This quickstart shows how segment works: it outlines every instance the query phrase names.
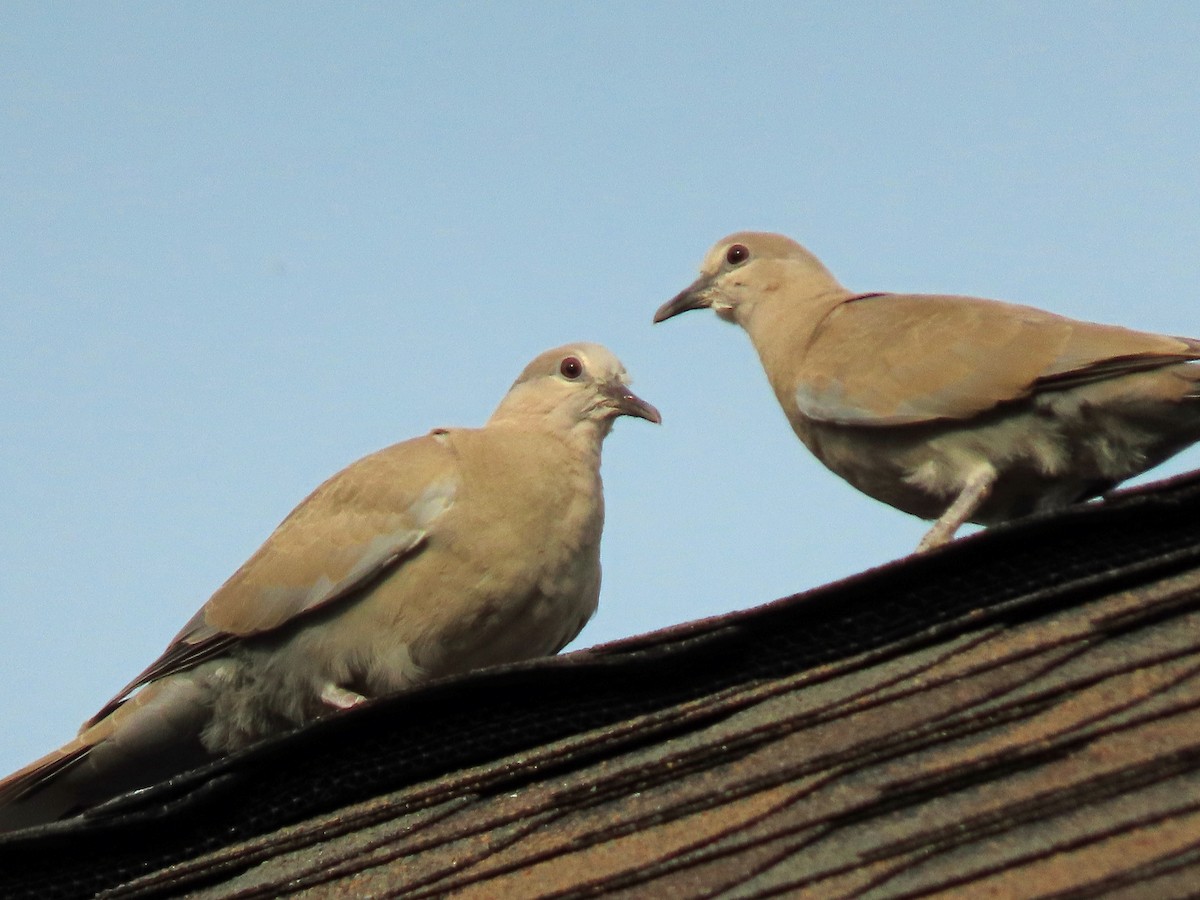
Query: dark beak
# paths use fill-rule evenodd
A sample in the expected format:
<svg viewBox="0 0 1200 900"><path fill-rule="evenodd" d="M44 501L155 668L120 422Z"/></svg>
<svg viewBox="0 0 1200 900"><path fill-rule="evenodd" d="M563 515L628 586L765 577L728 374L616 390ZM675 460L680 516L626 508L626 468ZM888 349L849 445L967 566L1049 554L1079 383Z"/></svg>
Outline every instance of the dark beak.
<svg viewBox="0 0 1200 900"><path fill-rule="evenodd" d="M661 415L656 408L636 395L625 385L618 382L602 385L601 392L612 401L613 406L619 414L642 418L656 424L661 424Z"/></svg>
<svg viewBox="0 0 1200 900"><path fill-rule="evenodd" d="M654 323L658 323L690 310L710 307L712 303L714 280L709 276L702 276L668 302L662 305L656 312L653 319Z"/></svg>

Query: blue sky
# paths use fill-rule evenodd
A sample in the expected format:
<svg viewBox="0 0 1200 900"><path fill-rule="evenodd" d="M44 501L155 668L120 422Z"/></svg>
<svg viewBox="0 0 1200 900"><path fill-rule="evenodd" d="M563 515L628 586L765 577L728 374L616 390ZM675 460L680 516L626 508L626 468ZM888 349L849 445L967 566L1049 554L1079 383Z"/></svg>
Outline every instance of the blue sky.
<svg viewBox="0 0 1200 900"><path fill-rule="evenodd" d="M574 338L604 342L626 362L639 392L664 412L664 427L623 419L605 446L606 522L602 607L576 647L759 604L886 562L913 549L925 526L846 487L803 451L776 406L745 335L703 313L651 327L653 309L688 283L714 240L744 227L782 231L805 243L852 289L968 293L1029 303L1078 317L1173 333L1200 335L1196 285L1200 271L1200 8L1191 3L786 3L58 4L7 2L0 11L0 435L0 773L54 748L145 664L313 486L358 456L437 426L481 424L530 357ZM1157 476L1200 466L1194 450L1156 471Z"/></svg>

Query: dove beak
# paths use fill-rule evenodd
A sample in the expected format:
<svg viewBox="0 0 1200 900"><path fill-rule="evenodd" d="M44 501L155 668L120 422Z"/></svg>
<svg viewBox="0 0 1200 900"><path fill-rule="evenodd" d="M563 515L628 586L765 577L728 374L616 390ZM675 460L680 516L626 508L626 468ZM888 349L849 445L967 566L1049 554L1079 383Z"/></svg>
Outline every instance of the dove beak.
<svg viewBox="0 0 1200 900"><path fill-rule="evenodd" d="M659 308L656 312L653 319L654 323L658 323L690 310L711 307L714 299L714 279L710 276L701 276L687 288Z"/></svg>
<svg viewBox="0 0 1200 900"><path fill-rule="evenodd" d="M645 419L656 424L661 424L661 415L655 407L639 397L630 390L628 386L618 382L610 382L601 386L601 392L618 415L626 415Z"/></svg>

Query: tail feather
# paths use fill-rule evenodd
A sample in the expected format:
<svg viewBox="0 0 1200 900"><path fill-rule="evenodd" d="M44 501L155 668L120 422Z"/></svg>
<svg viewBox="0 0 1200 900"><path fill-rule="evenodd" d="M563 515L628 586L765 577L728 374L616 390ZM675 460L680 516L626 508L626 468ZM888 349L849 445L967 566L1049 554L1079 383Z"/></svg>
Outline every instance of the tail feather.
<svg viewBox="0 0 1200 900"><path fill-rule="evenodd" d="M0 781L0 832L30 827L72 816L113 797L153 784L212 759L199 740L208 715L206 693L187 672L148 686L101 720L82 731L75 739Z"/></svg>

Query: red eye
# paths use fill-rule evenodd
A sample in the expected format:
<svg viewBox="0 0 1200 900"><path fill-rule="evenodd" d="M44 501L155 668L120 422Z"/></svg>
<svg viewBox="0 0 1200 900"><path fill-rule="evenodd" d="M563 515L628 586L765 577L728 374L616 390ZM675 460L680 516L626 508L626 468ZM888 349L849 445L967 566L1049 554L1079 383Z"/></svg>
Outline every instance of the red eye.
<svg viewBox="0 0 1200 900"><path fill-rule="evenodd" d="M728 264L733 265L739 264L747 260L750 256L750 252L747 247L741 244L734 244L728 248L726 255L726 260Z"/></svg>
<svg viewBox="0 0 1200 900"><path fill-rule="evenodd" d="M583 366L580 360L572 355L563 359L560 365L560 371L563 376L572 380L577 378L583 373Z"/></svg>

